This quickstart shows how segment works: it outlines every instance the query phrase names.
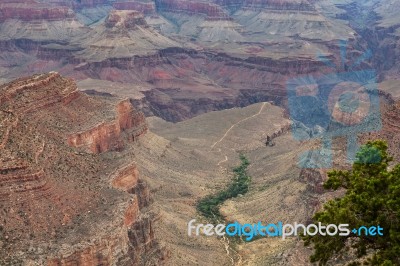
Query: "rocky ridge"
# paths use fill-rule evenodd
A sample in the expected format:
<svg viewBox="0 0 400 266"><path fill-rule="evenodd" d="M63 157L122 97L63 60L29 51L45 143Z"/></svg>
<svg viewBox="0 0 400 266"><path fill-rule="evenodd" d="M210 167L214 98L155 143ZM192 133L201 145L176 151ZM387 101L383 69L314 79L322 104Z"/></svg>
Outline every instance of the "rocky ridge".
<svg viewBox="0 0 400 266"><path fill-rule="evenodd" d="M0 224L0 264L39 263L49 265L69 265L73 264L86 265L100 264L115 265L133 265L151 261L161 263L167 254L158 245L153 232L153 223L157 215L147 211L151 198L147 186L140 178L132 156L136 144L131 142L146 132L147 128L143 115L132 107L129 101L120 101L115 111L115 102L98 98L91 98L78 91L74 82L54 72L16 80L0 87L0 211L3 218ZM105 127L114 128L114 138L107 137L107 131L89 129L99 123L100 119L105 121ZM86 129L91 133L96 132L94 145L90 146L87 139L76 133ZM78 142L68 143L72 136L79 136L85 146L74 148ZM118 141L118 152L113 152L115 137ZM90 147L97 147L99 139L101 150L91 150ZM155 251L158 255L146 257ZM102 154L92 154L92 152L102 152Z"/></svg>
<svg viewBox="0 0 400 266"><path fill-rule="evenodd" d="M67 8L73 14L67 19L69 28L61 27L60 21L49 21L45 17L32 20L47 34L29 35L32 30L16 16L12 16L1 24L0 33L6 37L0 43L5 53L0 62L4 67L0 68L0 77L9 78L24 73L56 69L61 73L79 80L92 79L133 84L138 88L132 94L142 93L142 99L133 99L149 115L155 114L171 121L180 121L210 111L245 105L261 101L273 101L277 104L284 106L287 77L330 71L319 59L317 51L335 62L340 60L339 38L350 38L348 50L352 57L360 56L365 47L356 44L359 37L346 25L336 18L331 18L315 8L314 2L295 0L275 1L208 1L200 2L180 0L164 0L159 1L90 1L78 3L74 1L52 1L51 6ZM116 10L102 9L105 14L87 25L80 18L84 13L89 16L85 8L107 8L113 6ZM15 23L22 23L17 32L10 30ZM40 1L41 6L47 1ZM11 66L16 66L11 73Z"/></svg>

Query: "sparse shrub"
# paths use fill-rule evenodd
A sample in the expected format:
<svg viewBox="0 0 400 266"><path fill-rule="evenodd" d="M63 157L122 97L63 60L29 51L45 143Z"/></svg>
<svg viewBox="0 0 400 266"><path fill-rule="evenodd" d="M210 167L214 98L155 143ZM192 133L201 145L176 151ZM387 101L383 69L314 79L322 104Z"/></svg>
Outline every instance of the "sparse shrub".
<svg viewBox="0 0 400 266"><path fill-rule="evenodd" d="M251 178L247 173L247 168L250 164L248 160L245 156L241 154L240 156L241 164L233 169L234 175L232 182L228 187L228 188L213 195L208 196L198 202L197 206L197 210L203 215L209 219L218 220L223 219L219 211L219 208L222 203L228 199L234 198L241 194L243 195L248 192L250 182Z"/></svg>

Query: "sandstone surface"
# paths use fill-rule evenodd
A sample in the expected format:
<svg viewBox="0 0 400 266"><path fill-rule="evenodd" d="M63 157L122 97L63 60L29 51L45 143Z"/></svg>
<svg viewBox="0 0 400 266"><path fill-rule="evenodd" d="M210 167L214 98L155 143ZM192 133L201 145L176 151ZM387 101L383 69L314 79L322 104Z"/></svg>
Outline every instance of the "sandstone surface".
<svg viewBox="0 0 400 266"><path fill-rule="evenodd" d="M16 80L0 87L0 210L2 219L0 223L0 264L16 265L33 263L43 265L136 265L144 263L162 263L165 255L155 239L153 225L157 215L147 210L151 202L149 189L140 177L132 155L135 151L138 139L148 130L142 113L138 112L127 100L117 102L97 97L89 97L78 91L75 82L53 72Z"/></svg>

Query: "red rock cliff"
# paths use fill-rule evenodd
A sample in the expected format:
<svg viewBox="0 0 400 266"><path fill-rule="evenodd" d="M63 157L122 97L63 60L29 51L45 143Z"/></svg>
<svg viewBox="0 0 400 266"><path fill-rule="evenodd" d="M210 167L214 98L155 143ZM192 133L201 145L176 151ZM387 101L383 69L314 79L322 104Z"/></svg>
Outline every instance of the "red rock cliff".
<svg viewBox="0 0 400 266"><path fill-rule="evenodd" d="M29 21L41 19L48 20L61 20L71 18L75 16L73 11L67 7L59 6L50 6L34 3L23 3L19 4L11 3L0 3L0 23L8 19L18 19L24 21Z"/></svg>
<svg viewBox="0 0 400 266"><path fill-rule="evenodd" d="M120 2L115 2L113 5L114 8L118 10L135 10L147 15L156 13L155 3L154 2L150 2L146 3L134 1L118 1Z"/></svg>
<svg viewBox="0 0 400 266"><path fill-rule="evenodd" d="M146 215L140 211L150 204L150 197L149 190L143 181L139 178L139 174L136 165L132 164L117 171L112 177L112 186L125 192L132 194L132 197L126 206L124 215L123 224L119 225L121 228L115 236L98 240L91 245L83 249L77 250L72 254L60 253L57 258L52 258L47 261L47 265L51 266L70 265L85 265L89 266L102 264L109 265L143 265L144 262L141 256L152 250L158 250L158 254L152 258L153 262L157 262L158 265L162 265L167 256L166 250L159 247L154 235L153 224L154 215Z"/></svg>
<svg viewBox="0 0 400 266"><path fill-rule="evenodd" d="M224 10L218 5L213 3L199 2L195 1L179 0L158 0L156 2L158 7L161 11L174 12L181 12L191 14L197 14L206 16L210 19L228 19L229 17L225 10Z"/></svg>
<svg viewBox="0 0 400 266"><path fill-rule="evenodd" d="M117 106L117 116L114 122L103 122L96 126L86 131L73 134L68 138L68 144L75 147L83 147L93 153L99 153L114 150L121 150L125 144L124 140L133 141L147 131L147 127L143 113L136 111L128 100L120 102Z"/></svg>
<svg viewBox="0 0 400 266"><path fill-rule="evenodd" d="M316 9L306 0L245 0L244 3L244 7L250 9L257 9L262 8L278 10L283 10L308 11L312 11Z"/></svg>
<svg viewBox="0 0 400 266"><path fill-rule="evenodd" d="M124 167L127 162L132 162L131 154L136 145L123 145L128 141L143 134L147 128L142 114L136 111L128 101L118 102L90 97L78 91L74 82L54 72L25 78L0 86L0 212L2 218L0 222L0 265L143 265L147 263L158 265L162 264L166 253L158 245L153 232L153 220L157 217L145 208L151 203L149 190L144 182L139 177L136 165L131 163ZM65 140L74 135L82 141L82 145L90 147L88 140L92 141L102 154L89 154L67 145ZM116 142L127 151L112 159L106 153ZM75 133L91 124L97 124L102 120L107 121L92 129L79 135Z"/></svg>

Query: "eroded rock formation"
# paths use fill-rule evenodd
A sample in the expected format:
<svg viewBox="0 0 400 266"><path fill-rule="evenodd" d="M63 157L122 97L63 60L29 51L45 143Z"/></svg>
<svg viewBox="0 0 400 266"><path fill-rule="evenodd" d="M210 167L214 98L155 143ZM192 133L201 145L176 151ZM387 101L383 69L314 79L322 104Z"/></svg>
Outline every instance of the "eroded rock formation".
<svg viewBox="0 0 400 266"><path fill-rule="evenodd" d="M116 11L111 13L110 14L105 23L106 27L112 28L113 27L117 27L130 28L134 28L137 26L147 26L147 24L144 19L143 15L140 14L142 13L132 11L130 12L120 12Z"/></svg>
<svg viewBox="0 0 400 266"><path fill-rule="evenodd" d="M0 222L0 264L17 265L21 264L60 265L142 265L146 262L160 264L165 257L165 252L158 245L155 239L152 223L156 216L145 209L151 202L149 191L144 181L140 179L137 167L131 160L136 145L131 141L145 133L147 128L143 114L135 110L128 100L118 102L100 97L92 98L78 91L74 82L54 72L16 80L0 87L0 212L2 218ZM109 154L116 146L122 153L116 158ZM70 139L77 148L67 144ZM104 152L95 156L90 152ZM146 256L151 253L157 255Z"/></svg>
<svg viewBox="0 0 400 266"><path fill-rule="evenodd" d="M115 2L113 5L114 8L120 10L135 10L147 15L154 15L156 14L156 10L155 3L153 2L147 2L129 1L118 1L120 2Z"/></svg>
<svg viewBox="0 0 400 266"><path fill-rule="evenodd" d="M161 11L172 12L184 12L190 14L203 15L210 19L228 19L228 15L226 11L223 10L220 6L213 3L201 2L196 1L178 0L157 0L156 3L157 8Z"/></svg>
<svg viewBox="0 0 400 266"><path fill-rule="evenodd" d="M39 19L52 20L60 20L69 19L74 17L74 12L67 7L63 6L54 6L40 5L33 1L29 3L26 1L17 5L14 3L0 3L0 22L3 22L8 19L18 19L24 21L31 21Z"/></svg>
<svg viewBox="0 0 400 266"><path fill-rule="evenodd" d="M314 10L314 7L306 0L248 0L244 1L244 8L255 9L259 9L261 8L279 10L285 10L306 11L310 11Z"/></svg>
<svg viewBox="0 0 400 266"><path fill-rule="evenodd" d="M96 126L86 131L73 134L68 138L68 142L71 146L78 147L83 147L94 153L99 153L114 150L123 150L125 141L134 141L148 130L143 113L136 111L128 100L120 102L117 106L117 116L115 121L107 123L108 122L103 122Z"/></svg>

